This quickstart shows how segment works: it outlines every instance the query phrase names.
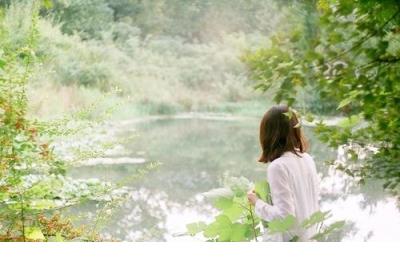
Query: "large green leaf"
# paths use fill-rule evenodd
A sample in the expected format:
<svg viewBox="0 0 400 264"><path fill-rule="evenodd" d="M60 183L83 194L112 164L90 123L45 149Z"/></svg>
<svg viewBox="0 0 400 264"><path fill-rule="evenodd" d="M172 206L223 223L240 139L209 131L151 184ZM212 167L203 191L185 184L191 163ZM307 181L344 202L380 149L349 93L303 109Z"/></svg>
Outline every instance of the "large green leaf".
<svg viewBox="0 0 400 264"><path fill-rule="evenodd" d="M216 199L215 198L214 205L217 209L221 210L224 215L225 215L233 222L239 219L246 211L246 210L245 206L248 204L247 197L243 196L239 197L229 198L224 197L220 197Z"/></svg>
<svg viewBox="0 0 400 264"><path fill-rule="evenodd" d="M215 221L208 226L204 231L204 236L208 238L217 238L219 242L220 241L230 241L231 234L232 228L232 223L230 219L226 216L224 215L220 215L216 217Z"/></svg>
<svg viewBox="0 0 400 264"><path fill-rule="evenodd" d="M288 215L288 216L282 219L276 219L269 222L268 225L269 231L272 233L281 233L289 231L292 227L293 228L296 222L296 218L294 216L290 215Z"/></svg>
<svg viewBox="0 0 400 264"><path fill-rule="evenodd" d="M230 241L234 242L247 241L250 239L246 236L249 232L250 226L245 224L236 223L232 225L232 231Z"/></svg>
<svg viewBox="0 0 400 264"><path fill-rule="evenodd" d="M230 207L223 210L223 214L225 215L233 222L237 220L244 214L246 209L244 209L241 205L237 203L233 203Z"/></svg>

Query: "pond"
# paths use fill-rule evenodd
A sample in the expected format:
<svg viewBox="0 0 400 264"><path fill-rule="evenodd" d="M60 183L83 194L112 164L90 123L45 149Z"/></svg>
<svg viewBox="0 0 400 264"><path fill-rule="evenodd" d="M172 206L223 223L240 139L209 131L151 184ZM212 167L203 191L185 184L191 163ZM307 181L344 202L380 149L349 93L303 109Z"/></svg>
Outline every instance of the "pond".
<svg viewBox="0 0 400 264"><path fill-rule="evenodd" d="M242 176L252 180L266 178L266 166L257 162L260 151L258 143L258 118L225 117L209 115L181 115L183 116L152 118L130 121L119 123L116 137L126 139L122 145L118 146L119 151L99 160L73 169L69 174L74 177L97 178L115 182L136 173L138 169L143 168L150 162L157 161L162 163L158 168L142 175L130 183L133 190L128 199L122 207L115 211L102 232L106 236L125 241L199 241L199 239L182 235L187 223L198 221L210 221L216 213L210 204L201 194L211 189L220 187L225 176ZM329 168L325 161L337 158L337 151L330 149L316 139L311 128L305 128L305 133L310 143L310 154L314 157L323 179L321 205L323 210L331 210L333 215L332 220L347 220L347 226L337 239L345 241L382 241L397 240L400 235L400 213L396 200L385 193L379 182L370 182L361 187L353 183L351 179Z"/></svg>

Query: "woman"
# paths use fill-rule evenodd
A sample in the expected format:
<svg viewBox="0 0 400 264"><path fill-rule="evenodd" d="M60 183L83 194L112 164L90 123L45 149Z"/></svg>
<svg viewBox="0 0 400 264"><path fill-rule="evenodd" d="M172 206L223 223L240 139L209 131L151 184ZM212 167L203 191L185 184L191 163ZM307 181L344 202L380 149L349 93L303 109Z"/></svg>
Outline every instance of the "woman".
<svg viewBox="0 0 400 264"><path fill-rule="evenodd" d="M272 236L267 233L264 235L264 239L283 241L289 241L293 236L297 236L300 241L308 241L316 232L315 227L304 230L298 224L319 210L319 181L315 164L312 157L306 153L306 143L302 133L298 119L293 111L289 111L287 106L279 105L273 107L265 113L260 125L260 142L262 150L262 154L259 161L265 163L270 163L267 170L267 179L270 186L272 201L273 205L266 203L257 197L254 190L248 193L248 199L251 204L255 206L255 213L262 219L266 221L284 218L289 215L293 215L297 220L297 227L289 233Z"/></svg>

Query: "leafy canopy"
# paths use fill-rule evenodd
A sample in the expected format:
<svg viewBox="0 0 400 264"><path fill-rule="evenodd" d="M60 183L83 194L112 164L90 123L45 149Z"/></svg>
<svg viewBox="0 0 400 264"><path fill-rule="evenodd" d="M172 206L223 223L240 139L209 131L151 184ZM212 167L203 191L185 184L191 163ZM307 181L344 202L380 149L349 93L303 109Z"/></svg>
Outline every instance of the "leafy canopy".
<svg viewBox="0 0 400 264"><path fill-rule="evenodd" d="M313 109L325 109L318 106L323 105L330 106L333 114L347 118L333 127L318 121L316 130L319 137L333 147L343 146L349 158L345 164L335 164L349 174L362 182L369 178L376 179L383 179L385 187L395 192L399 190L400 176L400 117L399 113L400 99L400 6L397 1L365 1L321 0L319 1L298 1L292 6L291 30L281 31L275 34L269 46L247 54L244 58L256 83L254 87L267 93L274 93L274 99L277 103L284 102L302 109L303 114L320 114ZM307 105L299 98L308 93L317 95L318 100Z"/></svg>

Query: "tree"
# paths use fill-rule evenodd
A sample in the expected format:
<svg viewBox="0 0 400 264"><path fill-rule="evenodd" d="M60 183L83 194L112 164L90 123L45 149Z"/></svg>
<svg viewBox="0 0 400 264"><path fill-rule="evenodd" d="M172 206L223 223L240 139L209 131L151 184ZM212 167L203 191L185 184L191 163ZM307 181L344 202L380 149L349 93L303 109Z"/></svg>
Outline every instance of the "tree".
<svg viewBox="0 0 400 264"><path fill-rule="evenodd" d="M336 126L327 126L321 121L315 129L321 139L333 147L344 145L347 153L351 157L347 164L336 164L342 169L362 182L367 179L383 179L385 188L398 192L400 180L400 139L399 135L400 121L399 111L400 99L400 73L399 69L400 55L400 4L396 1L365 1L322 0L318 1L300 1L292 8L293 12L299 10L307 16L296 16L297 24L293 24L292 30L278 33L274 36L270 46L246 55L245 59L248 65L252 76L256 81L255 88L264 91L275 90L275 102L285 102L292 106L300 106L298 93L311 90L320 98L324 98L323 102L329 101L336 105L336 114L346 116L344 120ZM310 12L315 19L312 23L303 23L310 19ZM308 34L311 26L312 34ZM303 12L307 8L309 12Z"/></svg>
<svg viewBox="0 0 400 264"><path fill-rule="evenodd" d="M42 11L42 15L49 15L55 18L55 23L62 23L62 32L70 34L77 32L83 39L100 38L102 33L113 28L117 22L140 29L143 35L168 35L179 36L189 40L207 41L219 38L221 34L241 31L246 32L262 31L267 34L274 28L277 20L276 5L271 1L247 0L221 0L217 1L207 0L196 0L192 1L182 0L154 0L150 1L136 0L68 0L53 0L51 9Z"/></svg>
<svg viewBox="0 0 400 264"><path fill-rule="evenodd" d="M100 38L102 31L105 31L111 28L113 21L113 11L109 6L105 0L79 0L61 1L54 1L52 9L55 20L61 22L61 28L63 32L69 34L78 33L83 39Z"/></svg>

